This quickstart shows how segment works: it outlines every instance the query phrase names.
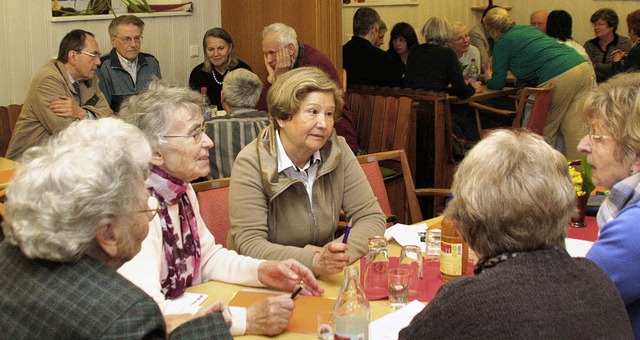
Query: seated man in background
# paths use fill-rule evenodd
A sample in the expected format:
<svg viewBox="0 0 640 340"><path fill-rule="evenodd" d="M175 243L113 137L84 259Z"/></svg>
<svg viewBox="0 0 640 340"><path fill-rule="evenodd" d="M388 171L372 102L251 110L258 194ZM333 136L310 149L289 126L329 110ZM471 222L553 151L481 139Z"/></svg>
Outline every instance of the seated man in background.
<svg viewBox="0 0 640 340"><path fill-rule="evenodd" d="M258 76L248 70L240 68L227 73L221 92L222 107L227 113L223 116L217 116L206 122L205 131L215 144L209 151L209 160L211 168L210 177L214 179L231 176L231 168L236 157L242 148L256 138L259 131L270 123L267 112L255 110L263 86Z"/></svg>
<svg viewBox="0 0 640 340"><path fill-rule="evenodd" d="M145 91L149 83L154 77L161 78L159 62L153 55L140 52L145 24L141 19L133 15L122 15L112 20L108 28L111 43L113 48L109 54L101 58L102 64L98 72L101 81L100 87L113 111L117 113L123 100L132 95Z"/></svg>
<svg viewBox="0 0 640 340"><path fill-rule="evenodd" d="M544 10L536 10L531 14L530 19L530 25L537 28L541 31L546 34L546 28L547 22L548 12Z"/></svg>
<svg viewBox="0 0 640 340"><path fill-rule="evenodd" d="M336 68L328 57L320 51L306 44L298 43L296 31L291 27L281 23L274 23L264 28L261 34L262 40L262 49L268 74L267 80L264 84L260 99L257 105L257 109L263 111L267 111L267 93L274 81L281 75L292 69L307 66L312 66L320 69L330 76L339 87L341 83ZM336 122L334 127L337 134L345 138L349 146L354 153L358 150L357 134L351 113L345 104L342 110L342 118Z"/></svg>
<svg viewBox="0 0 640 340"><path fill-rule="evenodd" d="M402 85L402 79L396 63L395 64L389 55L375 46L379 36L379 27L381 20L379 15L373 8L367 7L361 7L355 13L353 19L353 35L350 41L343 45L343 66L347 73L347 83L351 84L394 87Z"/></svg>
<svg viewBox="0 0 640 340"><path fill-rule="evenodd" d="M384 44L384 38L388 29L388 28L383 20L380 20L379 25L378 36L376 41L373 45L377 48L381 48Z"/></svg>
<svg viewBox="0 0 640 340"><path fill-rule="evenodd" d="M34 76L18 119L6 154L11 160L18 160L24 151L30 147L44 144L51 137L66 128L75 120L88 118L92 119L111 116L113 113L98 86L99 79L96 75L96 71L100 65L100 54L98 44L92 33L77 29L66 34L60 44L57 60L47 62Z"/></svg>
<svg viewBox="0 0 640 340"><path fill-rule="evenodd" d="M0 243L0 285L2 289L0 296L0 330L10 338L89 339L105 338L152 339L181 338L195 339L231 338L226 322L227 307L221 303L202 309L194 316L187 314L163 317L156 303L145 293L116 272L117 268L137 254L148 231L148 221L157 213L158 201L149 199L144 182L151 154L149 143L140 130L115 118L75 123L44 145L27 151L13 181L8 187L3 228L7 238Z"/></svg>

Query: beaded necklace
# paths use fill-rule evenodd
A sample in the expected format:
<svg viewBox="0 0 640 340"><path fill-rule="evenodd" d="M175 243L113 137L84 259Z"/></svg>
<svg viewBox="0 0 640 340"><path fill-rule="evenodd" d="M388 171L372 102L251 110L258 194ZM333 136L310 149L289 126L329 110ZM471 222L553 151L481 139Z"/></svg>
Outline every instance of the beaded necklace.
<svg viewBox="0 0 640 340"><path fill-rule="evenodd" d="M211 71L213 72L211 72L216 83L220 85L223 85L224 77L229 70L228 68L222 75L223 79L222 81L218 81L218 80L215 74L215 70L215 69Z"/></svg>

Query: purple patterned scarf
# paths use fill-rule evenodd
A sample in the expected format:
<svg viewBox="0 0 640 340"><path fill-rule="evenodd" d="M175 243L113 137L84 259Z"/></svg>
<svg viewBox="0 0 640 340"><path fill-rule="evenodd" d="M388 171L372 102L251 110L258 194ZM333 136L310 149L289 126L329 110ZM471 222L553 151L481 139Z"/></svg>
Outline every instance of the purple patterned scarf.
<svg viewBox="0 0 640 340"><path fill-rule="evenodd" d="M161 209L159 213L160 222L162 227L164 258L161 268L161 289L166 298L172 299L182 295L187 287L191 286L200 274L200 263L201 251L196 218L191 204L186 192L188 183L175 178L156 166L152 166L151 173L145 183L151 194L159 200ZM178 226L174 225L169 215L168 207L177 204L179 205L179 214L180 220Z"/></svg>

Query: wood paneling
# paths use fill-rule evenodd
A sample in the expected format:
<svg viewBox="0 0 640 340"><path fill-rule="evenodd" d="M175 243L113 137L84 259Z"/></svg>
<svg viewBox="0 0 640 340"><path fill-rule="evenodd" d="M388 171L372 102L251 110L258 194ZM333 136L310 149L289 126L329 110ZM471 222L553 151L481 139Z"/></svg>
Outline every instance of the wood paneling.
<svg viewBox="0 0 640 340"><path fill-rule="evenodd" d="M282 22L294 28L300 42L314 47L328 55L338 70L338 74L341 74L342 63L340 37L342 29L342 3L336 0L222 0L222 26L232 35L239 58L248 63L256 74L265 80L267 75L262 52L260 34L264 27L276 22Z"/></svg>

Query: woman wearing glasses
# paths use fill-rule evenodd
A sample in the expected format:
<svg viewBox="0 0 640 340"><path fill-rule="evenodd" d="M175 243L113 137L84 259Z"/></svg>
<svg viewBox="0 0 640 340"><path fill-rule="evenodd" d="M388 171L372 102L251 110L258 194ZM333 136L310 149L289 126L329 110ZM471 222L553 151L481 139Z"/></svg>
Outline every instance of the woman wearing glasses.
<svg viewBox="0 0 640 340"><path fill-rule="evenodd" d="M587 162L591 165L593 183L609 189L610 193L601 206L597 217L600 235L586 256L607 272L618 288L626 305L636 338L640 338L640 250L640 229L637 224L640 219L640 78L637 74L631 73L615 76L587 94L582 109L582 117L589 127L589 133L580 142L577 150L587 155Z"/></svg>
<svg viewBox="0 0 640 340"><path fill-rule="evenodd" d="M159 81L153 81L146 93L134 96L124 103L120 115L126 121L140 128L149 140L153 151L151 159L151 173L146 181L147 190L160 201L159 215L150 222L149 233L139 254L118 271L150 295L159 305L164 314L170 314L174 299L182 295L187 287L211 280L215 280L251 286L266 286L283 290L293 290L302 279L306 288L302 293L318 295L322 292L311 272L296 261L262 261L239 255L222 247L215 240L200 216L198 202L190 181L209 174L209 150L214 144L203 131L203 111L204 95L183 87L170 87ZM255 304L248 308L230 308L233 320L231 330L233 335L250 334L274 335L279 333L287 326L293 310L293 302L289 296L281 295Z"/></svg>

